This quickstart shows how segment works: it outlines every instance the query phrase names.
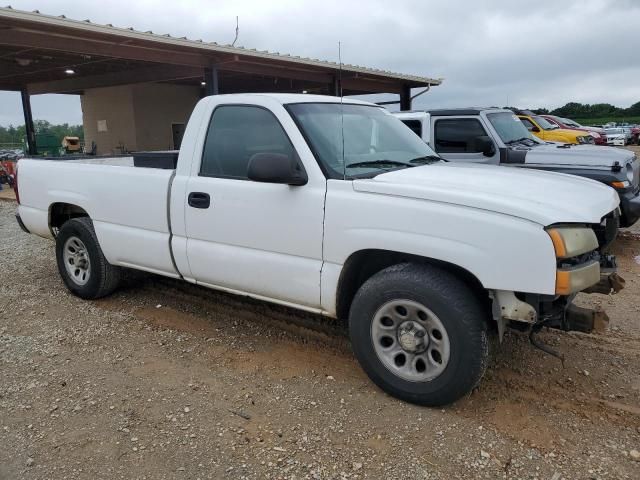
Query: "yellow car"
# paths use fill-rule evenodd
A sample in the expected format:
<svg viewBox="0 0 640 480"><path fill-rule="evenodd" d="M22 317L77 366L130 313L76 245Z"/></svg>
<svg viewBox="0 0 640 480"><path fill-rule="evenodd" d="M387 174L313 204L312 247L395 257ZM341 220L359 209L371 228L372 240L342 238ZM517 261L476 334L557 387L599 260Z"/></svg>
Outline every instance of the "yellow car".
<svg viewBox="0 0 640 480"><path fill-rule="evenodd" d="M592 138L587 132L576 130L562 129L540 116L531 114L518 114L518 117L528 130L542 140L552 142L559 142L573 144L588 144L593 143Z"/></svg>

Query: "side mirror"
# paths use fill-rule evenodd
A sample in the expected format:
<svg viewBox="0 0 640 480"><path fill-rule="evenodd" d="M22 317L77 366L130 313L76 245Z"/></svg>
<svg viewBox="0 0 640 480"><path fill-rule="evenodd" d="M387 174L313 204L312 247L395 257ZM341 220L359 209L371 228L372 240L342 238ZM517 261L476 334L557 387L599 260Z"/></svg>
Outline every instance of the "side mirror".
<svg viewBox="0 0 640 480"><path fill-rule="evenodd" d="M248 178L253 181L267 183L285 184L295 186L299 186L304 185L308 182L308 178L303 168L297 160L287 155L276 153L256 153L250 159L248 165Z"/></svg>
<svg viewBox="0 0 640 480"><path fill-rule="evenodd" d="M475 138L475 151L482 152L484 156L489 157L495 155L495 147L493 142L489 136L479 136Z"/></svg>
<svg viewBox="0 0 640 480"><path fill-rule="evenodd" d="M534 126L531 127L530 131L535 132L540 132L540 128L534 125Z"/></svg>

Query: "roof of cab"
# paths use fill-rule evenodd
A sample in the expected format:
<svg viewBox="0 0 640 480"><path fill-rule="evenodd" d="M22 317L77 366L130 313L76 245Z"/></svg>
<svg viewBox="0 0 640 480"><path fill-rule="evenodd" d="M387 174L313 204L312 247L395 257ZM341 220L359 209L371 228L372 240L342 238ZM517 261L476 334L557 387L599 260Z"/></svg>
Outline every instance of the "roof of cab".
<svg viewBox="0 0 640 480"><path fill-rule="evenodd" d="M494 107L479 107L474 108L464 108L442 109L432 109L427 112L435 116L446 116L469 115L478 115L482 112L492 110L496 111L505 109Z"/></svg>
<svg viewBox="0 0 640 480"><path fill-rule="evenodd" d="M224 97L231 96L236 99L241 95L251 97L268 97L284 105L286 104L305 103L334 103L355 104L373 106L379 106L373 103L350 98L323 95L307 94L300 93L296 94L286 93L247 93L245 94L224 94L214 96L222 100Z"/></svg>
<svg viewBox="0 0 640 480"><path fill-rule="evenodd" d="M460 108L440 109L418 110L395 112L393 114L402 117L410 117L417 114L429 114L435 116L455 116L474 115L478 115L482 112L490 111L491 112L501 112L505 111L510 112L512 110L495 107L478 107L474 108Z"/></svg>

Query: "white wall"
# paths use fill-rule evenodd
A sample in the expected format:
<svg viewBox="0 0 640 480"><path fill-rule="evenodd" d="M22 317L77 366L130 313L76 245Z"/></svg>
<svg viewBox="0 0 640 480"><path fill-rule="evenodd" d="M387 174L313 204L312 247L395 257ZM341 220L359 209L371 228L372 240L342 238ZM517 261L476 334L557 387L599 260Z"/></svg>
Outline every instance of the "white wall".
<svg viewBox="0 0 640 480"><path fill-rule="evenodd" d="M133 101L137 146L137 150L168 150L173 149L171 123L187 123L189 117L200 97L200 88L196 86L189 86L165 84L139 84L133 86Z"/></svg>
<svg viewBox="0 0 640 480"><path fill-rule="evenodd" d="M136 149L136 142L132 90L132 86L119 86L86 90L81 98L81 103L83 115L83 123L86 149L90 148L92 140L97 144L97 154L110 154L118 152L117 147L121 145L130 150ZM106 121L107 130L102 132L97 131L99 121Z"/></svg>
<svg viewBox="0 0 640 480"><path fill-rule="evenodd" d="M101 88L85 90L82 100L83 121L85 136L85 143L89 149L92 141L96 141L98 154L120 153L118 146L123 145L127 151L146 150L165 150L173 148L171 123L186 123L195 105L200 97L200 88L196 86L145 83L141 84ZM98 121L106 120L107 131L98 132Z"/></svg>

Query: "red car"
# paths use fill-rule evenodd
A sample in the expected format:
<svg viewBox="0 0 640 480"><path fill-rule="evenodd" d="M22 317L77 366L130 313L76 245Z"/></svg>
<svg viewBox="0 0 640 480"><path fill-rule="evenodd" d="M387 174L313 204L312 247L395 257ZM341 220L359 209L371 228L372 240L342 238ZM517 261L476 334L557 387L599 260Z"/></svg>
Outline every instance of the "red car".
<svg viewBox="0 0 640 480"><path fill-rule="evenodd" d="M633 127L631 131L632 135L632 143L637 143L635 144L640 145L640 126L635 126L637 127Z"/></svg>
<svg viewBox="0 0 640 480"><path fill-rule="evenodd" d="M606 145L606 135L603 129L596 127L591 127L583 126L572 120L552 115L540 115L560 128L567 129L584 131L589 133L594 140L595 145Z"/></svg>

